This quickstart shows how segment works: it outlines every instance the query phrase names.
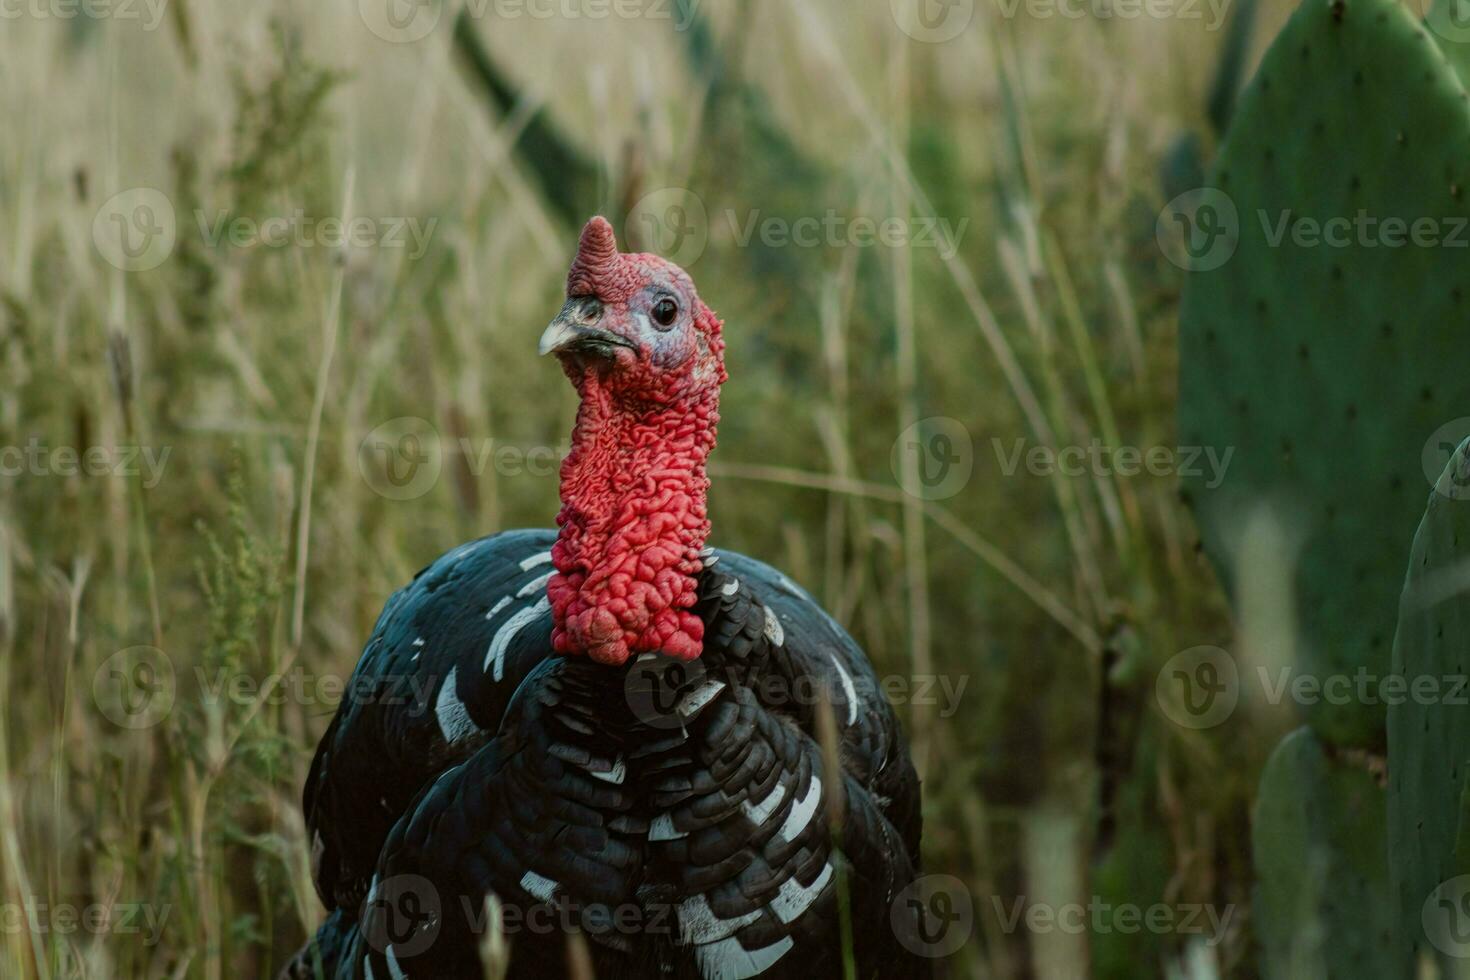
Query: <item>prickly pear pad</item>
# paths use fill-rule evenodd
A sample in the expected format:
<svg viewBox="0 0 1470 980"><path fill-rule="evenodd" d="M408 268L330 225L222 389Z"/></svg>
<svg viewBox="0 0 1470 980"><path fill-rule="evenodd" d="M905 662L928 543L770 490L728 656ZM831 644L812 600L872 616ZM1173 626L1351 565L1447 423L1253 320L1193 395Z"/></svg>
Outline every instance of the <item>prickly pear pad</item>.
<svg viewBox="0 0 1470 980"><path fill-rule="evenodd" d="M1465 791L1470 760L1470 708L1465 680L1470 674L1470 592L1464 583L1470 561L1470 444L1461 445L1431 496L1410 555L1394 649L1394 674L1403 677L1404 695L1388 707L1389 785L1388 815L1389 849L1406 942L1428 949L1422 920L1426 903L1441 885L1470 872L1470 856L1463 852L1466 827Z"/></svg>
<svg viewBox="0 0 1470 980"><path fill-rule="evenodd" d="M1410 977L1412 958L1394 934L1395 916L1391 901L1386 900L1390 887L1384 836L1383 790L1358 755L1333 755L1307 726L1285 737L1265 765L1253 819L1253 858L1258 879L1252 915L1262 948L1261 973L1270 980L1304 977Z"/></svg>
<svg viewBox="0 0 1470 980"><path fill-rule="evenodd" d="M1238 111L1211 181L1239 213L1238 248L1222 266L1189 274L1181 315L1180 422L1183 443L1236 450L1223 484L1211 490L1203 477L1183 477L1183 492L1196 511L1203 544L1233 593L1239 574L1230 561L1250 507L1269 501L1286 509L1305 536L1296 583L1298 674L1354 676L1360 667L1379 680L1387 675L1403 567L1428 484L1420 462L1425 441L1441 424L1470 413L1465 326L1470 320L1470 105L1455 73L1426 29L1392 0L1306 0L1271 48ZM1385 706L1355 697L1308 707L1308 721L1329 743L1382 748Z"/></svg>

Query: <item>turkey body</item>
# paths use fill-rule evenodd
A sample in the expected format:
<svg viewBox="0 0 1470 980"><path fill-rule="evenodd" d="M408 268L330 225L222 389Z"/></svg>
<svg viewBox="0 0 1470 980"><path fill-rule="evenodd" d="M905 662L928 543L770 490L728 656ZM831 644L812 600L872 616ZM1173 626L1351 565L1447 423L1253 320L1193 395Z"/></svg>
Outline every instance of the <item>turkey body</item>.
<svg viewBox="0 0 1470 980"><path fill-rule="evenodd" d="M842 977L848 956L859 978L922 976L889 922L894 898L916 875L920 833L919 786L897 720L864 653L806 592L771 567L735 553L708 551L696 611L706 624L703 656L690 664L650 654L620 668L551 653L552 616L546 595L555 531L508 531L464 545L439 558L387 602L317 753L303 794L316 883L330 917L284 975L348 978L480 977L488 894L497 898L512 978L583 976L569 967L568 930L582 934L593 977L721 980ZM824 751L817 734L825 716L832 720L837 743Z"/></svg>

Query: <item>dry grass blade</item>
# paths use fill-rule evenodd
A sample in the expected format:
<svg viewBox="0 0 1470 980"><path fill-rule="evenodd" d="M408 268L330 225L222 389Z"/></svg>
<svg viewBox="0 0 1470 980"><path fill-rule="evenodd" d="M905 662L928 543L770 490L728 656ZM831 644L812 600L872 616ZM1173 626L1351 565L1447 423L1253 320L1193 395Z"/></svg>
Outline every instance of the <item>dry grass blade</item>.
<svg viewBox="0 0 1470 980"><path fill-rule="evenodd" d="M301 490L298 499L299 511L297 527L295 581L291 633L291 645L299 650L303 637L306 595L306 578L310 540L313 491L316 468L316 459L328 389L340 328L342 295L348 264L348 254L344 251L337 256L326 306L323 312L321 331L323 345L319 361L302 468ZM352 215L355 169L349 168L346 173L340 215L344 225L349 223Z"/></svg>
<svg viewBox="0 0 1470 980"><path fill-rule="evenodd" d="M1058 597L1025 571L1012 559L937 504L925 502L924 513L973 553L1017 588L1077 639L1089 653L1099 652L1103 648L1098 634ZM907 497L901 489L849 478L833 477L783 467L722 462L710 465L711 473L718 476L767 482L835 493L851 494L898 503Z"/></svg>
<svg viewBox="0 0 1470 980"><path fill-rule="evenodd" d="M569 980L596 980L590 950L586 939L580 931L573 930L567 934L566 950Z"/></svg>
<svg viewBox="0 0 1470 980"><path fill-rule="evenodd" d="M492 893L486 896L484 907L485 929L480 939L479 954L485 980L504 980L509 968L510 954L504 928L503 907L499 897Z"/></svg>

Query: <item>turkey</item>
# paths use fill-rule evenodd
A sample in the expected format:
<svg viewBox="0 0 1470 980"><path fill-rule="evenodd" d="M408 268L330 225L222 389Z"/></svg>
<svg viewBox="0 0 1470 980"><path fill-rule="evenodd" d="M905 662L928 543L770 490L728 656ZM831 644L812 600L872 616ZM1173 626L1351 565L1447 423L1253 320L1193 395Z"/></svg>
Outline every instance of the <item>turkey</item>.
<svg viewBox="0 0 1470 980"><path fill-rule="evenodd" d="M504 936L509 977L574 977L621 978L801 978L922 976L924 963L900 937L909 902L896 900L917 874L921 822L919 784L900 727L862 650L799 585L758 560L708 547L706 458L714 446L724 368L722 326L683 270L654 255L620 253L610 224L599 216L586 224L568 277L566 304L541 337L540 353L555 355L580 397L570 452L561 467L558 530L510 530L463 545L440 557L386 603L311 766L303 797L316 885L329 914L316 936L283 971L284 978L482 978L481 945Z"/></svg>

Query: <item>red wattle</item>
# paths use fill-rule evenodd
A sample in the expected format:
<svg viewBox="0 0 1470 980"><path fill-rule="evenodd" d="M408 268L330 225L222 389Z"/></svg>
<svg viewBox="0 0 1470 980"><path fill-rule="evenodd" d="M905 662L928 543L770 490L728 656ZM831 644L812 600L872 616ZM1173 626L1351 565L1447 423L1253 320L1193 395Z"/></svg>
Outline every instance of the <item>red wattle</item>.
<svg viewBox="0 0 1470 980"><path fill-rule="evenodd" d="M595 378L586 381L570 454L562 465L562 509L558 517L560 533L551 555L556 572L547 584L553 615L553 647L562 654L584 653L600 663L620 664L639 652L658 651L689 661L702 653L703 622L690 611L697 599L696 577L703 568L700 553L708 536L706 458L715 441L717 388L703 395L698 413L683 405L633 412L617 404Z"/></svg>

